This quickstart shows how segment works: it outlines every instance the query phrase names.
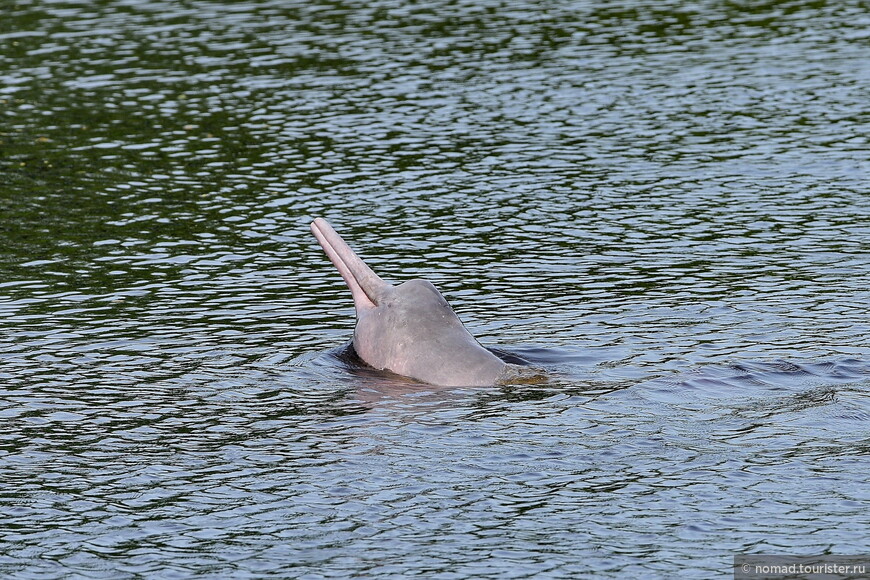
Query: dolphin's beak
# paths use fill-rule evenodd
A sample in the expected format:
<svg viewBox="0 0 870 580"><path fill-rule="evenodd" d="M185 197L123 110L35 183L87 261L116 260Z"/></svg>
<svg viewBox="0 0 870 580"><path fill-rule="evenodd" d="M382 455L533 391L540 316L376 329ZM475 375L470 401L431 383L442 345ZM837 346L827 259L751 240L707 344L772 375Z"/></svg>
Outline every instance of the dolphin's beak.
<svg viewBox="0 0 870 580"><path fill-rule="evenodd" d="M316 218L311 224L311 230L314 235L329 258L336 267L352 293L356 309L358 314L364 310L377 308L379 302L379 298L390 285L384 281L367 266L343 240L324 218Z"/></svg>

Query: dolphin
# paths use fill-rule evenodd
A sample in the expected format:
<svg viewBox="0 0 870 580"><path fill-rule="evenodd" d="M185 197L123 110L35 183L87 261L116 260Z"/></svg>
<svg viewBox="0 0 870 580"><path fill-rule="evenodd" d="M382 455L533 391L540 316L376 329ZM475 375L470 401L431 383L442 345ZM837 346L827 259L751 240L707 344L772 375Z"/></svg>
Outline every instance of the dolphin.
<svg viewBox="0 0 870 580"><path fill-rule="evenodd" d="M481 345L468 331L444 298L431 282L420 279L413 279L394 286L381 279L345 242L326 220L317 217L311 224L311 230L326 254L338 270L353 295L357 319L353 340L353 348L362 360L375 369L388 371L437 386L491 386L510 379L520 367L506 363Z"/></svg>

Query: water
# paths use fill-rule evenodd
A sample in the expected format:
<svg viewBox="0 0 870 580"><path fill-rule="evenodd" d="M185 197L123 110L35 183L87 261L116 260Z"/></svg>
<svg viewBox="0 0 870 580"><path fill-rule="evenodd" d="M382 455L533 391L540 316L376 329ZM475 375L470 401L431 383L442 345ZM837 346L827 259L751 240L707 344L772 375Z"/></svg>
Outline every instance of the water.
<svg viewBox="0 0 870 580"><path fill-rule="evenodd" d="M726 576L736 553L867 554L870 420L870 196L868 12L861 3L494 2L442 3L143 2L131 1L3 3L0 24L0 433L0 573L15 577L341 577L514 578ZM380 275L394 282L421 276L436 284L480 341L546 369L547 383L486 389L433 389L363 369L343 354L354 324L350 294L306 228L314 216L326 216Z"/></svg>

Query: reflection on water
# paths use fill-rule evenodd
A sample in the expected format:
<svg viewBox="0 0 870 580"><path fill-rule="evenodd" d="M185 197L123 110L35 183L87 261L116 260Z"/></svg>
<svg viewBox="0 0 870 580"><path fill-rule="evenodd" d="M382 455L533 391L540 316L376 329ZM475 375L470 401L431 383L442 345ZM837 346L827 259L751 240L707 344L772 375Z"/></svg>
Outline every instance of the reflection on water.
<svg viewBox="0 0 870 580"><path fill-rule="evenodd" d="M6 7L0 23L0 412L0 504L6 517L0 554L1 573L25 578L232 575L489 577L668 576L710 577L730 573L731 555L741 553L865 553L870 355L866 102L870 68L862 3L585 3L213 2L185 2L37 2ZM354 317L350 294L307 230L313 216L327 216L383 278L432 280L482 344L547 370L545 384L440 390L373 372L343 357Z"/></svg>

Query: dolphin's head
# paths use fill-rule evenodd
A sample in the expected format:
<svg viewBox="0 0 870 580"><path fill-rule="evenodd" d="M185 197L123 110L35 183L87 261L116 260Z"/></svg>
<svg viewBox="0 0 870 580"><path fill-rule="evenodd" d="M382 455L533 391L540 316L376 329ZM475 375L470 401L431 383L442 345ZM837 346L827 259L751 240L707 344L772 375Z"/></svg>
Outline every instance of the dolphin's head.
<svg viewBox="0 0 870 580"><path fill-rule="evenodd" d="M432 340L432 336L445 329L460 328L465 332L461 322L444 298L431 282L420 279L413 279L395 286L384 281L355 253L326 220L317 217L311 225L311 230L330 259L336 267L352 293L357 315L357 323L354 335L354 347L361 358L376 368L386 368L387 361L395 360L410 344L418 345Z"/></svg>
<svg viewBox="0 0 870 580"><path fill-rule="evenodd" d="M327 255L336 267L352 293L357 315L353 344L358 356L371 366L437 384L492 384L505 365L500 360L477 343L433 284L425 280L415 279L394 286L381 279L353 251L324 219L318 217L311 225L312 231Z"/></svg>

